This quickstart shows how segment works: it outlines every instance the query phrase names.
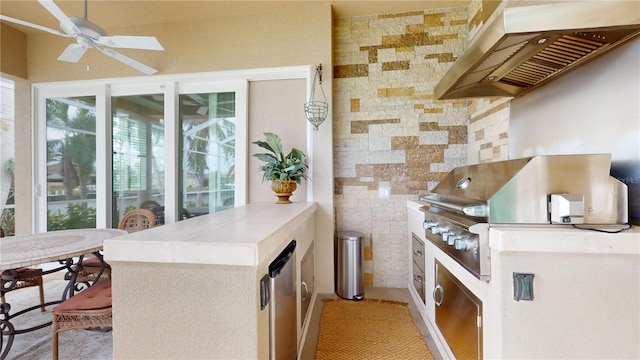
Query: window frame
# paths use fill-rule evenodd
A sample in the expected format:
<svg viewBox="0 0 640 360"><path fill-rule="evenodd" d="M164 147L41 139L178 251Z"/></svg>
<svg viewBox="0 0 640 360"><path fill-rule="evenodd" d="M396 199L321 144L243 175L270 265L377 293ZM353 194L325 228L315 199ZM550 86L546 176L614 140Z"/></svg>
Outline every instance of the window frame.
<svg viewBox="0 0 640 360"><path fill-rule="evenodd" d="M179 184L178 159L181 155L178 148L180 132L178 128L179 124L179 97L180 93L205 92L236 92L236 111L238 122L236 126L236 162L244 165L236 168L236 190L235 207L245 205L248 198L248 135L249 81L272 80L305 79L307 84L307 99L310 93L315 66L309 65L297 66L184 74L158 75L143 77L56 82L52 83L37 83L32 85L33 133L33 184L32 203L33 207L32 228L37 232L47 231L46 199L46 155L46 99L51 97L96 96L96 133L105 135L96 138L96 207L96 228L105 228L117 226L111 223L112 198L111 193L112 160L111 131L111 96L118 94L132 95L136 92L151 85L164 86L165 104L165 184ZM175 186L168 186L165 190L165 198L172 203L165 205L165 223L175 222L179 213L177 201L179 189ZM310 171L313 171L313 126L307 123L307 150ZM307 201L313 201L313 185L310 181L307 190Z"/></svg>
<svg viewBox="0 0 640 360"><path fill-rule="evenodd" d="M4 171L5 161L13 157L14 165L14 186L12 190L11 186L11 179L9 182L7 197L13 189L14 204L4 204L8 198L0 197L0 220L4 214L5 210L13 210L14 214L14 221L13 226L15 231L15 160L16 156L15 135L15 81L11 78L0 75L1 89L2 95L0 95L2 99L2 119L0 119L0 150L7 147L3 139L11 138L9 148L10 155L8 158L5 153L0 151L5 157L0 156L0 176ZM9 232L10 229L3 229L5 237L14 234ZM0 186L3 186L3 181L0 177ZM2 122L8 127L4 128ZM1 191L0 194L4 195Z"/></svg>
<svg viewBox="0 0 640 360"><path fill-rule="evenodd" d="M237 81L221 81L213 83L189 82L185 82L178 85L176 96L176 104L178 104L179 96L183 94L198 93L213 93L234 92L236 95L236 117L237 121L235 125L235 153L236 163L238 163L238 159L242 159L244 166L236 167L235 172L235 186L236 192L235 194L234 207L241 206L247 203L248 175L247 171L248 163L247 159L248 149L248 80L239 80ZM177 138L181 133L180 129L177 129ZM178 184L180 179L176 178L176 184ZM181 152L177 156L181 156L182 149L178 149ZM176 138L178 145L180 139Z"/></svg>
<svg viewBox="0 0 640 360"><path fill-rule="evenodd" d="M96 134L104 133L105 129L104 115L106 108L106 94L105 87L94 84L79 84L75 86L66 86L58 84L48 87L33 87L33 99L35 99L34 128L34 178L35 182L33 198L33 226L36 232L47 232L47 143L46 100L50 98L79 97L84 96L96 96ZM106 140L96 135L96 228L106 228L106 195L103 190L107 181L106 166L104 156L100 157L100 149L104 149Z"/></svg>

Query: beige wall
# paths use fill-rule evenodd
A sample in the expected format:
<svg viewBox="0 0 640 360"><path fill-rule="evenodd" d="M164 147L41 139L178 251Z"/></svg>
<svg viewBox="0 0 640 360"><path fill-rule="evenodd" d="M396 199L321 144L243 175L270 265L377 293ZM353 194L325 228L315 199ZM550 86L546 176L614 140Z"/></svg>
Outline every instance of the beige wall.
<svg viewBox="0 0 640 360"><path fill-rule="evenodd" d="M264 132L271 132L279 135L282 141L283 151L286 156L293 146L307 153L307 124L302 104L306 101L306 80L282 80L280 81L254 81L249 84L249 96L251 100L249 106L249 120L248 135L252 142L258 140L264 141ZM251 155L258 153L262 153L267 151L253 144L249 144L249 153L248 169L249 174L248 195L248 202L275 202L277 199L271 189L269 182L262 182L262 172L257 172L258 167L264 163ZM295 191L290 200L296 202L305 202L308 185L308 181L303 181ZM301 106L291 106L296 103Z"/></svg>
<svg viewBox="0 0 640 360"><path fill-rule="evenodd" d="M30 138L32 125L30 104L31 100L31 84L27 81L13 77L15 89L15 168L15 180L16 206L15 208L16 234L32 233L31 228L33 206L30 198L33 191L32 181L30 181L32 172L32 153L28 151L31 147L31 142Z"/></svg>
<svg viewBox="0 0 640 360"><path fill-rule="evenodd" d="M2 59L0 63L0 72L18 77L23 79L27 78L27 35L24 33L2 23L0 26L0 52Z"/></svg>
<svg viewBox="0 0 640 360"><path fill-rule="evenodd" d="M258 13L225 17L217 14L210 20L199 20L138 26L132 26L104 29L111 34L123 34L155 36L166 50L161 52L124 49L118 51L159 70L158 75L163 74L245 69L323 63L330 63L330 30L331 12L330 5L317 2L300 2L294 5L276 8L270 13ZM44 33L29 34L28 51L29 81L36 82L132 76L138 76L140 73L102 54L95 49L89 50L77 64L62 62L55 60L69 43L68 39ZM153 2L159 6L164 2Z"/></svg>

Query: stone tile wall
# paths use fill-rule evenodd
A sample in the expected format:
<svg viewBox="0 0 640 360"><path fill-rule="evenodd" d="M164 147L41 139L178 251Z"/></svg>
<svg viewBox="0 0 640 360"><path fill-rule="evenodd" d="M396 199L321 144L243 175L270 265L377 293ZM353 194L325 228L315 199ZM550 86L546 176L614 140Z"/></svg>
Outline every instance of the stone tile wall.
<svg viewBox="0 0 640 360"><path fill-rule="evenodd" d="M511 98L496 98L475 99L470 101L469 110L469 122L468 129L469 133L468 152L468 160L469 164L473 164L503 160L508 160L508 141L509 107Z"/></svg>
<svg viewBox="0 0 640 360"><path fill-rule="evenodd" d="M438 183L453 167L467 164L469 115L468 100L440 101L434 99L433 88L464 49L469 27L467 7L385 15L334 19L334 161L336 224L337 231L348 230L359 231L365 233L365 285L405 288L408 281L409 260L407 230L406 199L416 199Z"/></svg>
<svg viewBox="0 0 640 360"><path fill-rule="evenodd" d="M334 159L336 230L361 231L365 236L365 286L405 287L408 281L409 261L407 231L406 199L414 199L430 190L455 166L507 159L509 100L504 98L440 101L433 97L433 88L482 27L482 0L473 0L469 6L429 11L334 19Z"/></svg>
<svg viewBox="0 0 640 360"><path fill-rule="evenodd" d="M468 115L468 164L474 164L508 159L508 138L509 104L510 98L481 98L469 100ZM466 44L469 44L482 29L483 19L487 18L492 14L483 14L482 0L472 0L469 6L469 31Z"/></svg>

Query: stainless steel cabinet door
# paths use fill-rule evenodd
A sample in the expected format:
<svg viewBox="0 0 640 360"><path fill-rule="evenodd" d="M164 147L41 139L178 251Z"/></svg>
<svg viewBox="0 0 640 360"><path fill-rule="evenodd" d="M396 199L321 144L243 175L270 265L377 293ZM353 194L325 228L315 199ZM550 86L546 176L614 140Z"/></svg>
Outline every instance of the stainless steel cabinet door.
<svg viewBox="0 0 640 360"><path fill-rule="evenodd" d="M269 266L270 306L269 322L270 328L270 360L295 360L297 356L297 333L296 322L297 310L296 293L297 289L296 278L296 257L295 252L296 242L294 239Z"/></svg>
<svg viewBox="0 0 640 360"><path fill-rule="evenodd" d="M435 259L436 284L433 293L433 297L436 304L436 323L440 331L445 338L451 350L457 359L482 359L482 302L472 293L440 263Z"/></svg>

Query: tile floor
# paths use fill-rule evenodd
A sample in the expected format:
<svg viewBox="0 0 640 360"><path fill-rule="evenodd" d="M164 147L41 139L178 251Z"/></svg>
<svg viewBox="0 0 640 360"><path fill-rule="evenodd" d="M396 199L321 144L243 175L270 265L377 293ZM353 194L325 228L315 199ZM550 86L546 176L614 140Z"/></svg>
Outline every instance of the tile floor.
<svg viewBox="0 0 640 360"><path fill-rule="evenodd" d="M409 303L409 309L416 325L426 342L429 349L436 360L443 359L438 351L433 340L426 327L418 311L408 290L403 288L384 288L372 287L370 288L365 288L365 298L400 301ZM318 294L314 307L307 334L301 355L300 360L311 360L315 359L315 355L319 333L320 321L322 309L322 299L327 298L337 298L336 294Z"/></svg>

